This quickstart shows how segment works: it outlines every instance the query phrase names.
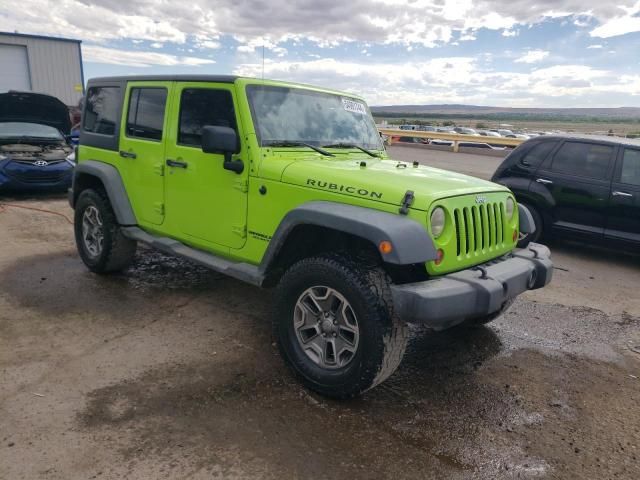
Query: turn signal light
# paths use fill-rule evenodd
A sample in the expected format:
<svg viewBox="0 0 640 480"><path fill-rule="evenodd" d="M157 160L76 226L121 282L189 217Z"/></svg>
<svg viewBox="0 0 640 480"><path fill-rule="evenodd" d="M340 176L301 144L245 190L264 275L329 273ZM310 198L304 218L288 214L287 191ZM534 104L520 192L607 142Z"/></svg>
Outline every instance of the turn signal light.
<svg viewBox="0 0 640 480"><path fill-rule="evenodd" d="M440 265L442 262L444 258L444 252L442 249L438 249L436 253L436 257L435 262L434 260L435 265Z"/></svg>
<svg viewBox="0 0 640 480"><path fill-rule="evenodd" d="M388 254L392 252L393 251L393 247L390 241L381 241L379 245L379 251L383 254Z"/></svg>

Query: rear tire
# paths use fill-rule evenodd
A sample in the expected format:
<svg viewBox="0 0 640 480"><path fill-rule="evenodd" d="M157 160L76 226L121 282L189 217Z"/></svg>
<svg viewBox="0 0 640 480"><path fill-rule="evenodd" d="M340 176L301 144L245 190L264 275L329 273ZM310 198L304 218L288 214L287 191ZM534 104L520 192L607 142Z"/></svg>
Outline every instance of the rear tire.
<svg viewBox="0 0 640 480"><path fill-rule="evenodd" d="M102 190L87 189L81 192L75 205L74 222L74 230L77 249L81 258L90 271L101 274L115 272L122 270L131 264L136 253L137 242L124 236L116 218L106 193Z"/></svg>
<svg viewBox="0 0 640 480"><path fill-rule="evenodd" d="M535 227L535 231L531 234L522 234L521 232L517 245L518 248L525 248L531 243L538 242L540 238L542 238L544 231L544 225L542 217L536 209L528 204L523 204L530 212L533 218Z"/></svg>
<svg viewBox="0 0 640 480"><path fill-rule="evenodd" d="M325 396L342 399L356 396L384 381L398 368L405 350L408 332L406 325L394 314L389 279L385 272L377 266L364 266L347 255L330 254L301 260L289 268L282 277L277 287L273 328L280 351L285 361L305 386ZM333 339L333 346L327 346Z"/></svg>

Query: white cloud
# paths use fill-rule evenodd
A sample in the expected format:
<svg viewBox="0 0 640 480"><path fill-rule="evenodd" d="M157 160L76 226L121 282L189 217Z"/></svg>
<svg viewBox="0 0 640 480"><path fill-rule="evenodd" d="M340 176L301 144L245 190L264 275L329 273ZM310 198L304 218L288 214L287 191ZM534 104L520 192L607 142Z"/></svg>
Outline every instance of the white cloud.
<svg viewBox="0 0 640 480"><path fill-rule="evenodd" d="M122 50L97 46L83 46L83 57L85 61L90 62L137 67L166 66L199 66L216 63L211 59L206 59L194 57L172 55L155 52L133 51Z"/></svg>
<svg viewBox="0 0 640 480"><path fill-rule="evenodd" d="M599 44L588 45L587 49L600 49L604 48L604 46L600 44Z"/></svg>
<svg viewBox="0 0 640 480"><path fill-rule="evenodd" d="M518 35L519 33L519 31L517 30L507 29L502 31L502 36L507 37L514 37Z"/></svg>
<svg viewBox="0 0 640 480"><path fill-rule="evenodd" d="M592 37L607 38L623 35L629 33L640 31L640 7L640 0L631 7L619 6L619 7L624 13L609 19L589 33Z"/></svg>
<svg viewBox="0 0 640 480"><path fill-rule="evenodd" d="M23 32L58 35L79 38L87 42L104 42L123 39L183 44L193 37L207 37L211 43L204 48L215 48L219 35L229 35L246 45L255 38L264 38L277 45L286 40L306 39L326 47L349 41L384 43L413 44L431 47L450 42L483 28L499 31L506 35L514 35L518 27L540 22L547 18L570 17L576 22L600 25L592 31L592 35L606 37L640 30L640 18L632 16L640 8L638 0L616 0L615 4L600 0L353 0L301 0L293 3L288 0L245 0L241 2L234 0L191 0L187 9L182 3L165 0L144 0L133 2L125 0L3 0L0 10L0 31L14 31L17 27Z"/></svg>
<svg viewBox="0 0 640 480"><path fill-rule="evenodd" d="M483 104L494 103L513 106L573 106L577 103L594 105L597 101L603 106L611 106L611 95L618 95L624 98L630 95L640 95L640 75L619 76L614 72L596 69L581 65L559 65L533 70L527 73L488 71L481 68L475 59L466 57L438 58L423 62L386 63L350 62L329 58L299 62L272 60L267 60L264 65L265 77L303 83L313 83L362 94L372 105L448 103ZM234 73L245 76L258 77L262 74L262 63L248 63L237 66Z"/></svg>
<svg viewBox="0 0 640 480"><path fill-rule="evenodd" d="M159 42L154 42L150 44L150 48L151 47L155 49L162 49L164 46L164 44Z"/></svg>
<svg viewBox="0 0 640 480"><path fill-rule="evenodd" d="M238 52L247 53L254 53L255 51L259 51L263 48L270 51L274 53L279 57L283 57L287 54L287 50L283 47L279 47L276 43L271 42L269 39L263 38L256 38L250 40L246 43L237 47Z"/></svg>
<svg viewBox="0 0 640 480"><path fill-rule="evenodd" d="M539 62L543 60L549 56L549 52L542 50L530 50L522 56L514 60L517 63L525 63L530 64Z"/></svg>

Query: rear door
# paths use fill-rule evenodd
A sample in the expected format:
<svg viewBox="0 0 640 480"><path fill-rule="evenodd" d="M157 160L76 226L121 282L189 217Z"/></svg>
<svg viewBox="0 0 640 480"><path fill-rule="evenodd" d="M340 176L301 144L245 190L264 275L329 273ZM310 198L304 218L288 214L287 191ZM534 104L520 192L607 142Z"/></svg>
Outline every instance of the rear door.
<svg viewBox="0 0 640 480"><path fill-rule="evenodd" d="M121 157L121 172L133 209L140 224L161 225L164 219L164 183L163 178L164 170L166 122L172 82L129 82L126 89L120 134L119 156Z"/></svg>
<svg viewBox="0 0 640 480"><path fill-rule="evenodd" d="M605 232L606 237L627 242L634 242L640 244L640 147L634 148L627 147L621 150L616 167L612 184L608 212L607 224Z"/></svg>
<svg viewBox="0 0 640 480"><path fill-rule="evenodd" d="M578 233L601 238L604 232L614 158L617 148L611 145L585 141L569 140L564 142L552 156L548 158L534 176L530 189L548 198L551 221L554 229L571 233Z"/></svg>

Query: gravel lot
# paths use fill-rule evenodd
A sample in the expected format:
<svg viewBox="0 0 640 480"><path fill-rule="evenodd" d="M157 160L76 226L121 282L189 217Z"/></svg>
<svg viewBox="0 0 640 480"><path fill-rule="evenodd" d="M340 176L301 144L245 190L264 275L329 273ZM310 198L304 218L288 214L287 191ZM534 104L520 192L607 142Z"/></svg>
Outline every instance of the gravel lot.
<svg viewBox="0 0 640 480"><path fill-rule="evenodd" d="M455 330L438 334L414 328L410 348L398 372L380 387L360 398L349 402L332 402L303 390L289 374L271 341L269 322L271 294L178 260L141 248L135 265L123 274L101 278L88 272L76 256L71 227L63 217L9 207L0 216L0 479L299 478L333 479L408 478L496 479L521 478L640 478L640 352L640 258L568 243L551 244L557 268L553 282L546 290L524 294L506 314L487 327ZM488 177L500 159L392 146L393 156ZM63 197L11 199L14 204L49 209L70 216L71 212Z"/></svg>

